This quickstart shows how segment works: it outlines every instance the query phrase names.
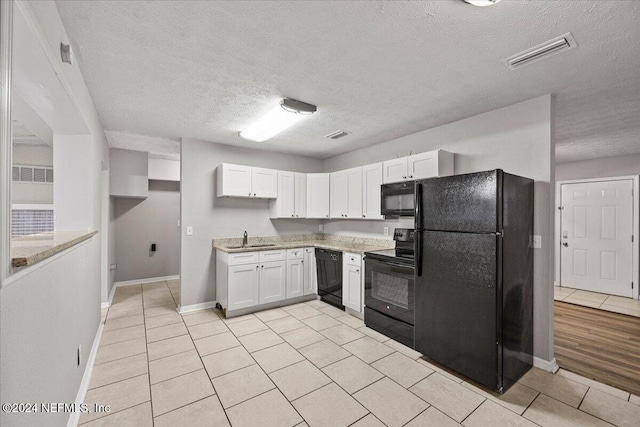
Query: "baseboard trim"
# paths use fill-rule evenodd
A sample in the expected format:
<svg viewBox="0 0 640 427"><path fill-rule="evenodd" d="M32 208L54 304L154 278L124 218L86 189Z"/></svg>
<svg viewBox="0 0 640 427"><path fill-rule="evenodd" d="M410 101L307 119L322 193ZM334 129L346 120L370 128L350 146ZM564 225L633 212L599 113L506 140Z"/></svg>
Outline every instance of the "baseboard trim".
<svg viewBox="0 0 640 427"><path fill-rule="evenodd" d="M135 285L142 284L151 283L159 281L176 280L181 277L178 275L174 275L170 276L165 276L150 278L130 280L127 281L115 282L114 287Z"/></svg>
<svg viewBox="0 0 640 427"><path fill-rule="evenodd" d="M216 306L216 301L210 301L212 302L208 302L190 305L178 307L178 313L181 314L189 313L190 312L213 308Z"/></svg>
<svg viewBox="0 0 640 427"><path fill-rule="evenodd" d="M113 299L115 294L116 288L117 288L116 283L114 283L111 290L109 297L107 302L102 302L101 304L101 308L109 308L112 304Z"/></svg>
<svg viewBox="0 0 640 427"><path fill-rule="evenodd" d="M104 327L104 323L101 321L92 345L92 347L88 357L81 383L75 400L76 407L80 406L85 401L86 395L91 378L92 372ZM66 427L77 427L81 414L79 411L73 411L70 416Z"/></svg>
<svg viewBox="0 0 640 427"><path fill-rule="evenodd" d="M550 360L552 361L547 361L540 358L534 356L533 359L533 366L540 369L550 372L555 373L558 371L559 367L557 364L555 357Z"/></svg>

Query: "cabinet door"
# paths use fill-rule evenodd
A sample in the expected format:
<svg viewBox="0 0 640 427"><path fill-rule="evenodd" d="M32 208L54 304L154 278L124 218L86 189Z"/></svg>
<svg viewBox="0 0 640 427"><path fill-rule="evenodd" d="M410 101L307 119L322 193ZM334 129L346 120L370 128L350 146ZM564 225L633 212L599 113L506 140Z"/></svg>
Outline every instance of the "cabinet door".
<svg viewBox="0 0 640 427"><path fill-rule="evenodd" d="M256 168L252 168L252 175L251 180L253 197L266 198L277 198L278 194L277 187L277 171L272 169Z"/></svg>
<svg viewBox="0 0 640 427"><path fill-rule="evenodd" d="M292 298L304 295L304 264L303 259L295 259L286 261L286 298Z"/></svg>
<svg viewBox="0 0 640 427"><path fill-rule="evenodd" d="M239 197L252 197L252 190L251 186L252 178L252 168L247 166L227 164L221 164L219 167L217 177L218 181L217 186L218 192L217 196L220 197L224 196Z"/></svg>
<svg viewBox="0 0 640 427"><path fill-rule="evenodd" d="M304 257L303 261L304 269L304 295L317 294L317 276L316 267L315 248L304 248Z"/></svg>
<svg viewBox="0 0 640 427"><path fill-rule="evenodd" d="M330 203L330 174L319 173L321 174L307 174L307 218L329 218L330 211L329 207Z"/></svg>
<svg viewBox="0 0 640 427"><path fill-rule="evenodd" d="M277 262L273 262L261 263L260 268L259 293L259 303L262 304L282 300L285 298L286 280L286 261L279 261Z"/></svg>
<svg viewBox="0 0 640 427"><path fill-rule="evenodd" d="M349 186L349 176L343 171L331 173L331 186L330 191L331 195L330 202L330 214L331 218L346 218L348 210Z"/></svg>
<svg viewBox="0 0 640 427"><path fill-rule="evenodd" d="M271 213L271 218L290 218L294 217L294 202L295 198L294 187L294 178L295 174L293 172L279 171L277 172L278 178L278 198L271 202L272 206Z"/></svg>
<svg viewBox="0 0 640 427"><path fill-rule="evenodd" d="M438 150L408 156L408 179L421 179L433 177L438 177Z"/></svg>
<svg viewBox="0 0 640 427"><path fill-rule="evenodd" d="M234 310L253 306L259 304L259 264L245 264L247 265L230 266L228 269L229 273L228 282L228 310Z"/></svg>
<svg viewBox="0 0 640 427"><path fill-rule="evenodd" d="M382 183L383 167L382 162L362 167L362 210L363 212L362 217L366 219L382 219L381 210L381 188Z"/></svg>
<svg viewBox="0 0 640 427"><path fill-rule="evenodd" d="M347 206L346 217L351 218L362 218L363 205L362 204L363 199L362 198L362 167L350 169L344 172L347 177Z"/></svg>
<svg viewBox="0 0 640 427"><path fill-rule="evenodd" d="M351 265L343 264L343 305L359 312L362 312L361 285L361 276L360 267Z"/></svg>
<svg viewBox="0 0 640 427"><path fill-rule="evenodd" d="M383 183L387 183L398 182L403 181L408 179L407 168L407 157L400 158L383 162Z"/></svg>
<svg viewBox="0 0 640 427"><path fill-rule="evenodd" d="M295 173L294 198L294 213L296 218L305 218L307 210L307 181L306 174L302 173Z"/></svg>

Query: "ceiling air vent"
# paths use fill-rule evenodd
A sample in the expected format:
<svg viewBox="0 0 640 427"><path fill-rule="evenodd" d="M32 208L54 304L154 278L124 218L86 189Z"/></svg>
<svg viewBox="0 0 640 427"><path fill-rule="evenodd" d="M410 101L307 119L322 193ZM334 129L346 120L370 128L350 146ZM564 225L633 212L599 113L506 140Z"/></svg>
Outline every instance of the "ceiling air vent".
<svg viewBox="0 0 640 427"><path fill-rule="evenodd" d="M543 59L556 54L576 47L577 45L571 33L566 34L556 38L517 54L503 61L507 67L513 70Z"/></svg>
<svg viewBox="0 0 640 427"><path fill-rule="evenodd" d="M349 133L345 131L341 130L338 130L334 132L326 135L325 136L325 137L331 139L336 140L349 135Z"/></svg>

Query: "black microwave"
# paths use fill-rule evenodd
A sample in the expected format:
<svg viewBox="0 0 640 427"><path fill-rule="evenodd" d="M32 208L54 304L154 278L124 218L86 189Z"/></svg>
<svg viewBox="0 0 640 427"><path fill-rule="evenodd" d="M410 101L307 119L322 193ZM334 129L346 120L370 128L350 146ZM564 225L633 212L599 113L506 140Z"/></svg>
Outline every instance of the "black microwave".
<svg viewBox="0 0 640 427"><path fill-rule="evenodd" d="M415 204L414 181L406 181L404 182L385 184L381 186L381 215L392 217L409 216L415 216Z"/></svg>

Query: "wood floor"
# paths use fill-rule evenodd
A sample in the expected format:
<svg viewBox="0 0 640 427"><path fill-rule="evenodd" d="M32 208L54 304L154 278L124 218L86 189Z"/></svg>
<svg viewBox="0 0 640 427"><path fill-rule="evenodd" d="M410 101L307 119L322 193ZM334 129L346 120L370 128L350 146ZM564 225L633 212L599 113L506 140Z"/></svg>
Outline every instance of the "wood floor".
<svg viewBox="0 0 640 427"><path fill-rule="evenodd" d="M605 311L556 301L555 305L555 356L560 367L640 396L640 318Z"/></svg>

